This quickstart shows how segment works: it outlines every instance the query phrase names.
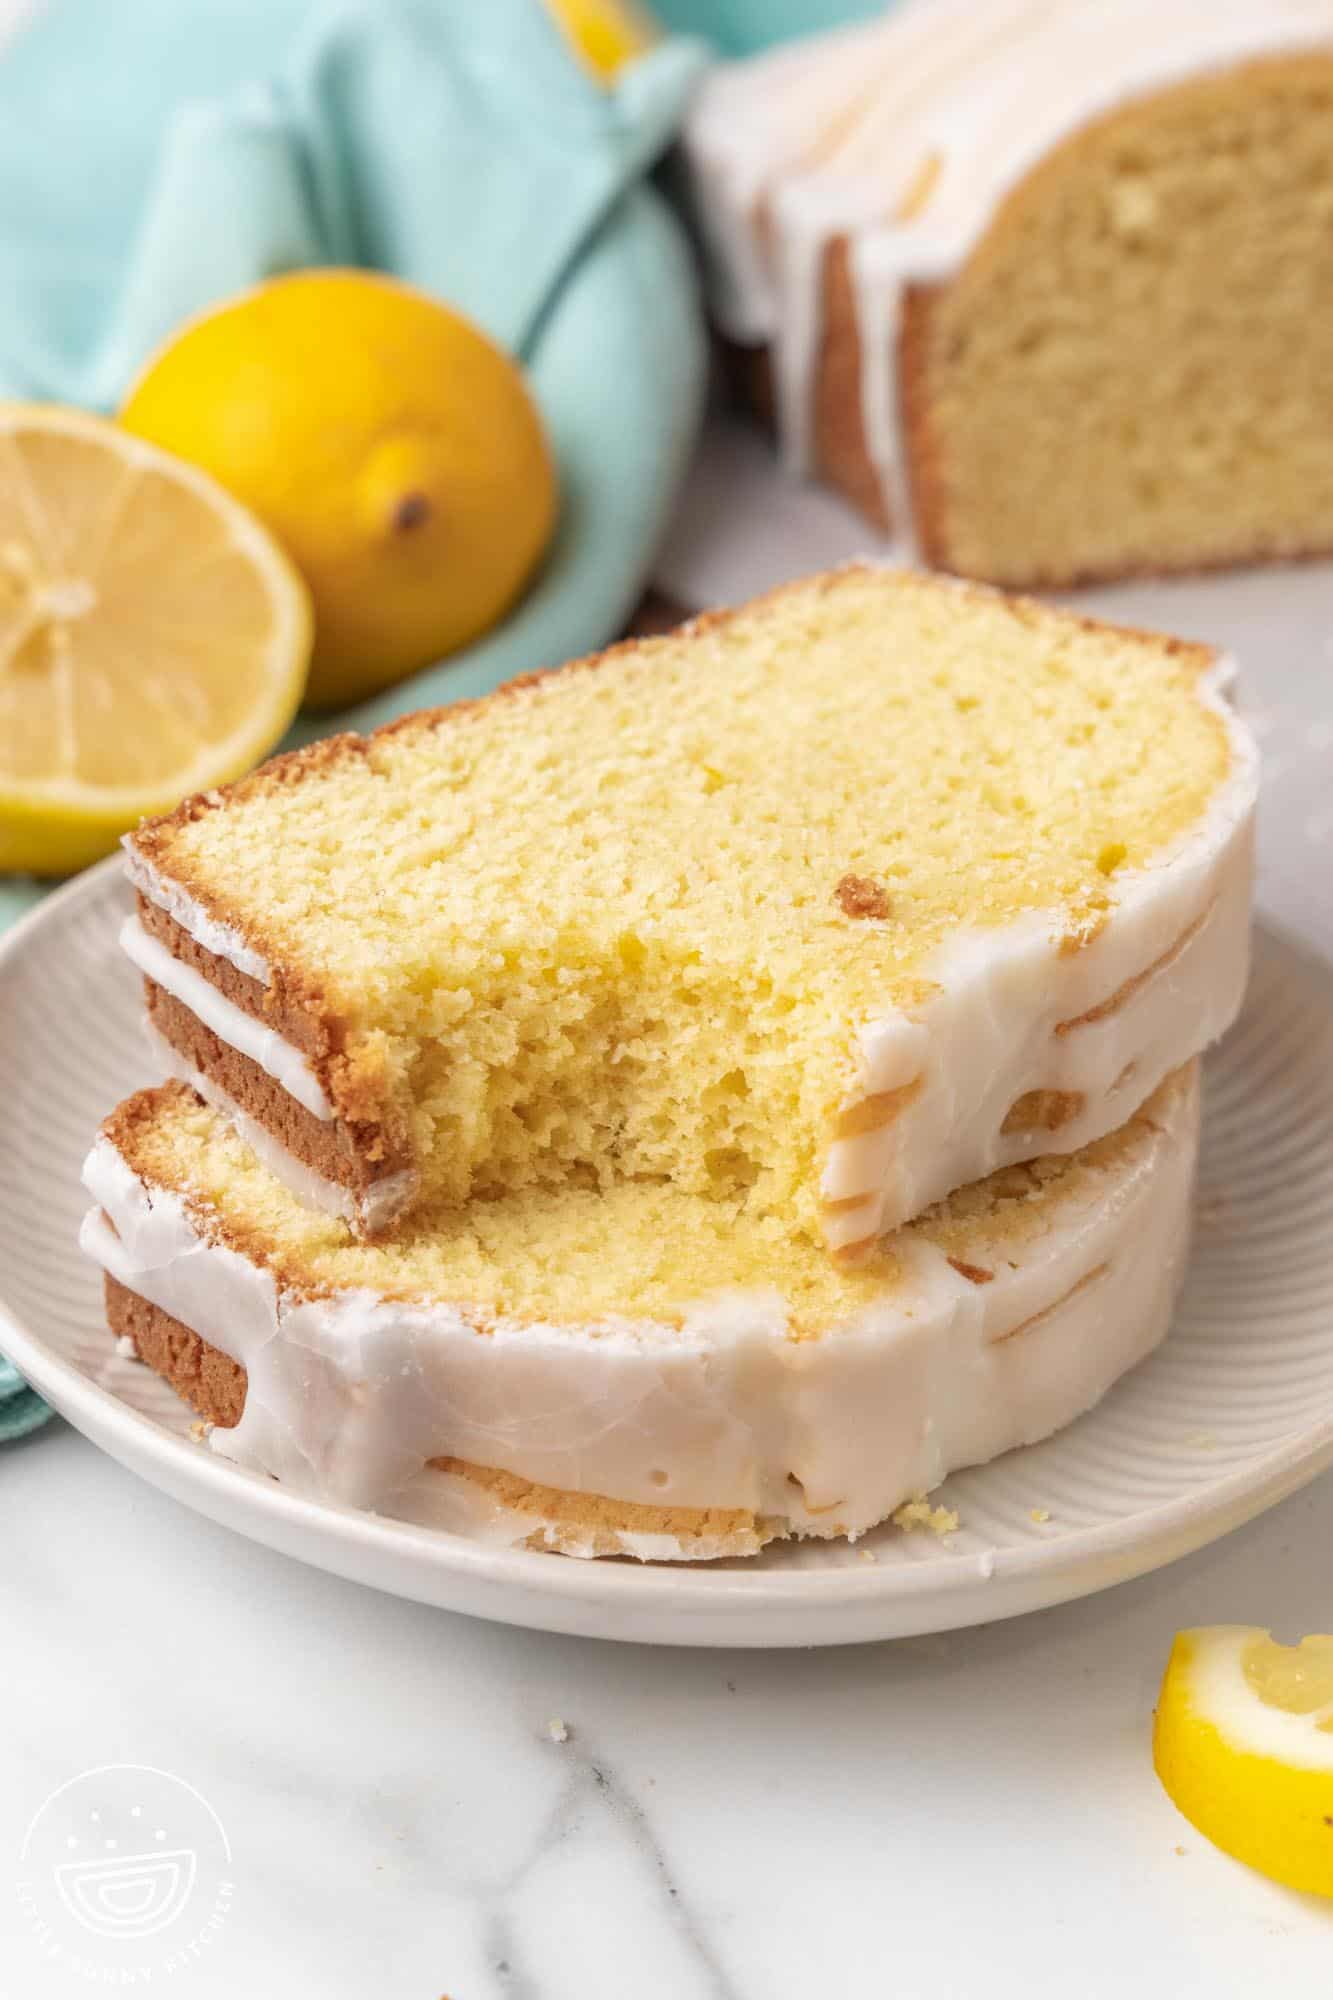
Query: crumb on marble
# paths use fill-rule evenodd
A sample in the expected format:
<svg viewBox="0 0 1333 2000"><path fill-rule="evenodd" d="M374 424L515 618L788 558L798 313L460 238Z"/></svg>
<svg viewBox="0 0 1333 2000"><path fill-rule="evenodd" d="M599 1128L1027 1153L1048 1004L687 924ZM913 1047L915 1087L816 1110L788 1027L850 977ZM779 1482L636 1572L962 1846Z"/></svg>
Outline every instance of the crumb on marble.
<svg viewBox="0 0 1333 2000"><path fill-rule="evenodd" d="M857 1553L861 1562L873 1564L877 1562L877 1556L875 1552L868 1548L862 1548Z"/></svg>
<svg viewBox="0 0 1333 2000"><path fill-rule="evenodd" d="M554 1717L547 1721L546 1732L549 1739L553 1742L562 1744L568 1741L571 1733L569 1727L563 1719L558 1717Z"/></svg>
<svg viewBox="0 0 1333 2000"><path fill-rule="evenodd" d="M958 1511L942 1506L933 1506L923 1493L902 1504L891 1516L892 1523L904 1532L924 1528L941 1538L956 1531L961 1523Z"/></svg>
<svg viewBox="0 0 1333 2000"><path fill-rule="evenodd" d="M211 1426L200 1419L196 1419L189 1425L189 1436L196 1442L202 1443L207 1439Z"/></svg>
<svg viewBox="0 0 1333 2000"><path fill-rule="evenodd" d="M1050 1511L1043 1507L1034 1507L1029 1510L1029 1517L1035 1523L1040 1525L1048 1523L1051 1519Z"/></svg>
<svg viewBox="0 0 1333 2000"><path fill-rule="evenodd" d="M138 1349L132 1337L123 1333L115 1338L115 1354L120 1358L133 1360L138 1358Z"/></svg>
<svg viewBox="0 0 1333 2000"><path fill-rule="evenodd" d="M1174 1849L1176 1856L1186 1856L1187 1850L1183 1845L1177 1844Z"/></svg>

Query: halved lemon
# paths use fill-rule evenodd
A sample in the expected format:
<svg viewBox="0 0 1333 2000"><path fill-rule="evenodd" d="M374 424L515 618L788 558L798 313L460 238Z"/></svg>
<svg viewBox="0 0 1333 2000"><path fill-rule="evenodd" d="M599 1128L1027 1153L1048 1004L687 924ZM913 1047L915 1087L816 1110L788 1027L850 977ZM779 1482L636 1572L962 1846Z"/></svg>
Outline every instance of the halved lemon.
<svg viewBox="0 0 1333 2000"><path fill-rule="evenodd" d="M238 777L270 751L289 725L302 698L313 625L306 586L265 528L209 477L102 419L60 408L0 404L0 869L67 874L106 853L142 816L171 809L183 796Z"/></svg>
<svg viewBox="0 0 1333 2000"><path fill-rule="evenodd" d="M1289 1887L1333 1897L1333 1635L1311 1635L1293 1646L1282 1645L1259 1627L1215 1626L1184 1631L1177 1636L1163 1681L1154 1730L1154 1763L1166 1791L1186 1818L1219 1848Z"/></svg>

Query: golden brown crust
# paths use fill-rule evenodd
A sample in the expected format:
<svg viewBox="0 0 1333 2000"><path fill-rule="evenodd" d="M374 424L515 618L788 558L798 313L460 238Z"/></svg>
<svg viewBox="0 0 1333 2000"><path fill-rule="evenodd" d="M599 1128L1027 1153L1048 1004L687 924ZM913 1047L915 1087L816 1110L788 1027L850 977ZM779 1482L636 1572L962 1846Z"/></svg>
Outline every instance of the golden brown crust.
<svg viewBox="0 0 1333 2000"><path fill-rule="evenodd" d="M924 1085L924 1078L919 1076L902 1085L854 1099L841 1110L833 1127L833 1137L838 1140L852 1139L884 1128L896 1120L919 1095Z"/></svg>
<svg viewBox="0 0 1333 2000"><path fill-rule="evenodd" d="M811 403L812 457L817 475L850 500L881 534L890 535L895 527L882 480L871 456L864 420L861 390L862 346L851 267L851 239L843 234L829 243L825 252L821 283L820 335L814 360Z"/></svg>
<svg viewBox="0 0 1333 2000"><path fill-rule="evenodd" d="M295 1159L326 1179L359 1196L385 1175L411 1167L411 1156L403 1142L392 1149L382 1124L317 1118L247 1056L220 1039L185 1004L148 979L144 980L149 1022L172 1048L243 1111L264 1127Z"/></svg>
<svg viewBox="0 0 1333 2000"><path fill-rule="evenodd" d="M174 1103L199 1107L201 1100L188 1084L176 1080L132 1094L104 1120L100 1132L145 1185L161 1185L162 1176L151 1163L153 1133L166 1108ZM199 1199L188 1183L173 1180L172 1190L184 1204L192 1226L203 1240L233 1249L260 1268L271 1270L283 1289L298 1298L332 1297L334 1288L308 1276L296 1279L277 1257L262 1232L223 1221L210 1201Z"/></svg>
<svg viewBox="0 0 1333 2000"><path fill-rule="evenodd" d="M471 1462L445 1456L428 1461L436 1469L469 1479L492 1494L500 1503L519 1512L535 1514L564 1526L671 1536L685 1543L701 1539L717 1539L756 1535L763 1524L750 1509L666 1507L553 1488L495 1468L482 1468Z"/></svg>
<svg viewBox="0 0 1333 2000"><path fill-rule="evenodd" d="M618 1533L660 1535L677 1539L687 1554L691 1543L727 1541L735 1554L756 1551L777 1529L747 1509L664 1507L548 1487L497 1467L485 1467L443 1454L427 1461L437 1470L469 1481L511 1511L535 1517L537 1540L560 1542L560 1528L609 1538L604 1553L614 1553ZM139 1358L156 1373L207 1423L229 1430L241 1420L248 1387L247 1370L180 1321L107 1275L104 1280L106 1317L112 1334L131 1340ZM548 1537L543 1531L549 1526L558 1532Z"/></svg>
<svg viewBox="0 0 1333 2000"><path fill-rule="evenodd" d="M881 884L869 877L848 873L839 880L834 893L834 901L843 914L854 920L886 920L891 914L891 903L887 892Z"/></svg>
<svg viewBox="0 0 1333 2000"><path fill-rule="evenodd" d="M947 1261L956 1272L970 1282L979 1286L993 1282L995 1275L994 1271L950 1256Z"/></svg>
<svg viewBox="0 0 1333 2000"><path fill-rule="evenodd" d="M1109 1262L1103 1262L1076 1281L1065 1293L1005 1332L994 1337L992 1344L998 1346L1016 1338L1045 1323L1073 1299L1105 1277L1111 1267Z"/></svg>
<svg viewBox="0 0 1333 2000"><path fill-rule="evenodd" d="M312 1011L307 1001L289 992L282 966L275 966L268 986L240 970L230 961L206 949L162 908L140 892L136 900L140 924L178 960L207 979L226 999L276 1031L308 1055L327 1090L329 1082L320 1067L342 1042L339 1021L322 1012Z"/></svg>
<svg viewBox="0 0 1333 2000"><path fill-rule="evenodd" d="M105 1309L111 1333L132 1340L139 1358L163 1378L202 1419L221 1428L232 1428L240 1421L246 1397L247 1377L244 1368L199 1337L196 1333L107 1274L104 1279Z"/></svg>
<svg viewBox="0 0 1333 2000"><path fill-rule="evenodd" d="M1085 1093L1055 1088L1031 1090L1020 1096L1011 1106L1001 1126L1001 1132L1006 1135L1016 1132L1055 1132L1072 1120L1082 1115L1086 1102Z"/></svg>
<svg viewBox="0 0 1333 2000"><path fill-rule="evenodd" d="M167 1008L168 995L145 977L149 1010L164 1036L276 1133L280 1102L288 1108L280 1114L294 1133L309 1133L307 1149L291 1149L319 1172L314 1149L332 1165L336 1155L329 1150L328 1131L336 1129L342 1157L357 1167L358 1179L338 1171L327 1176L355 1187L412 1164L405 1126L393 1104L380 1061L370 1049L347 1046L345 1023L335 1011L321 1011L313 1004L309 987L294 993L285 968L275 964L267 987L203 947L167 912L140 893L137 910L144 927L177 959L202 975L224 997L289 1040L306 1054L338 1117L330 1124L314 1118L256 1065L211 1034L181 1002ZM223 1080L227 1071L249 1081L243 1098ZM184 1016L188 1016L200 1032L186 1031ZM196 1059L191 1050L196 1044L209 1060ZM310 1128L317 1126L326 1137L317 1142Z"/></svg>
<svg viewBox="0 0 1333 2000"><path fill-rule="evenodd" d="M1150 981L1171 966L1191 944L1212 916L1215 897L1171 944L1155 959L1127 979L1108 997L1079 1015L1056 1023L1054 1034L1061 1039L1086 1026L1093 1025L1119 1012Z"/></svg>
<svg viewBox="0 0 1333 2000"><path fill-rule="evenodd" d="M345 732L270 759L239 781L187 797L170 813L143 822L128 840L133 853L165 878L179 885L215 921L240 930L269 961L274 976L280 967L294 1002L315 1015L324 1009L325 999L320 979L276 947L278 943L227 902L196 866L169 859L176 831L256 794L298 784L349 757L365 757L370 738Z"/></svg>
<svg viewBox="0 0 1333 2000"><path fill-rule="evenodd" d="M825 251L816 310L820 333L812 361L809 395L812 462L819 477L846 497L880 532L892 532L887 499L865 435L861 381L861 343L851 271L851 236L834 237ZM942 437L930 388L930 365L937 315L959 273L942 284L914 283L904 288L897 341L896 370L903 465L915 538L922 560L932 569L965 575L950 536L946 438ZM1216 86L1247 71L1304 82L1312 60L1333 61L1333 52L1320 43L1301 53L1264 55L1132 97L1082 124L1049 150L999 201L967 264L985 259L1022 227L1025 205L1062 174L1082 149L1099 144L1107 130L1137 119L1146 107L1177 93ZM1276 552L1258 548L1241 557L1197 555L1168 562L1116 562L1055 570L1030 569L1016 583L1025 590L1075 589L1126 580L1225 571L1239 566L1266 566L1328 559L1333 547L1314 540L1308 546ZM767 347L737 348L726 378L767 429L775 428L771 351Z"/></svg>
<svg viewBox="0 0 1333 2000"><path fill-rule="evenodd" d="M946 539L947 495L942 447L935 426L929 390L928 360L932 342L934 310L945 288L919 284L906 287L901 306L896 362L899 400L899 420L904 449L904 468L918 552L930 568L951 571Z"/></svg>

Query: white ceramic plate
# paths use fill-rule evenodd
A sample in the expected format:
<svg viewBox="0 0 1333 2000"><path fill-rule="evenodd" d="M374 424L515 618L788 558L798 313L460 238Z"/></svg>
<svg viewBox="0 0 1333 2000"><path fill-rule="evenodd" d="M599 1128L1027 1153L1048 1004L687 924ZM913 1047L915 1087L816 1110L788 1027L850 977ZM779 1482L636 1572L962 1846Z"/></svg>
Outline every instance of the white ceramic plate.
<svg viewBox="0 0 1333 2000"><path fill-rule="evenodd" d="M207 1515L285 1553L395 1593L499 1620L594 1636L703 1645L824 1644L918 1633L1004 1617L1093 1591L1174 1559L1237 1526L1333 1463L1333 973L1262 933L1245 1017L1209 1065L1199 1227L1188 1285L1168 1343L1085 1418L1055 1438L949 1480L938 1497L962 1516L955 1536L881 1529L857 1545L814 1543L774 1548L756 1560L694 1567L592 1562L493 1547L300 1498L215 1456L189 1437L190 1413L148 1369L116 1355L101 1316L99 1277L76 1252L81 1159L100 1117L152 1072L141 1041L139 983L114 943L127 895L114 860L81 877L43 904L0 946L0 1346L78 1429L130 1468Z"/></svg>

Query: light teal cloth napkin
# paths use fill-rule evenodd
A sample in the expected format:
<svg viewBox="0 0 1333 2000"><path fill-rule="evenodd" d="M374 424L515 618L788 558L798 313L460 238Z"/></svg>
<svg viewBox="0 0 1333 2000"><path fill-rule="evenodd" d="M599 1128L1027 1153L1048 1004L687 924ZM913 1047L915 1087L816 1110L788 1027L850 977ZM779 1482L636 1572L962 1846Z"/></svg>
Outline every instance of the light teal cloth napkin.
<svg viewBox="0 0 1333 2000"><path fill-rule="evenodd" d="M667 40L628 68L609 92L584 72L540 0L305 0L122 0L115 6L53 0L0 61L0 394L113 408L151 349L187 316L273 272L316 263L359 263L390 270L459 306L524 361L559 459L564 503L558 538L536 586L504 625L471 648L353 713L303 728L301 738L485 690L509 675L597 648L622 624L645 581L702 416L706 350L695 277L677 222L643 177L670 141L705 52L700 43Z"/></svg>
<svg viewBox="0 0 1333 2000"><path fill-rule="evenodd" d="M50 0L0 58L0 395L114 407L148 352L185 317L271 273L316 263L360 263L390 270L456 304L522 358L561 465L562 519L538 581L512 616L473 646L353 712L299 726L295 741L486 690L513 674L595 649L619 629L642 590L699 425L705 384L705 342L694 271L676 220L644 177L669 142L706 53L700 43L667 40L627 69L609 92L583 71L540 0L117 0ZM35 900L35 885L0 881L0 928Z"/></svg>
<svg viewBox="0 0 1333 2000"><path fill-rule="evenodd" d="M727 56L742 56L794 37L819 32L886 12L894 0L651 0L656 19L678 31L704 34Z"/></svg>
<svg viewBox="0 0 1333 2000"><path fill-rule="evenodd" d="M43 1425L54 1413L50 1406L33 1390L29 1388L12 1365L0 1355L0 1444L5 1444L24 1436Z"/></svg>
<svg viewBox="0 0 1333 2000"><path fill-rule="evenodd" d="M355 711L298 726L293 742L487 690L511 675L595 650L621 629L644 585L702 417L707 354L696 280L679 224L645 177L670 142L705 53L700 44L667 40L628 68L609 91L585 74L539 0L115 0L51 0L0 56L0 396L114 407L153 346L191 314L274 273L310 264L362 264L391 271L458 306L522 359L559 461L563 509L555 542L537 581L512 616L478 643ZM39 885L0 879L0 930L37 899Z"/></svg>

